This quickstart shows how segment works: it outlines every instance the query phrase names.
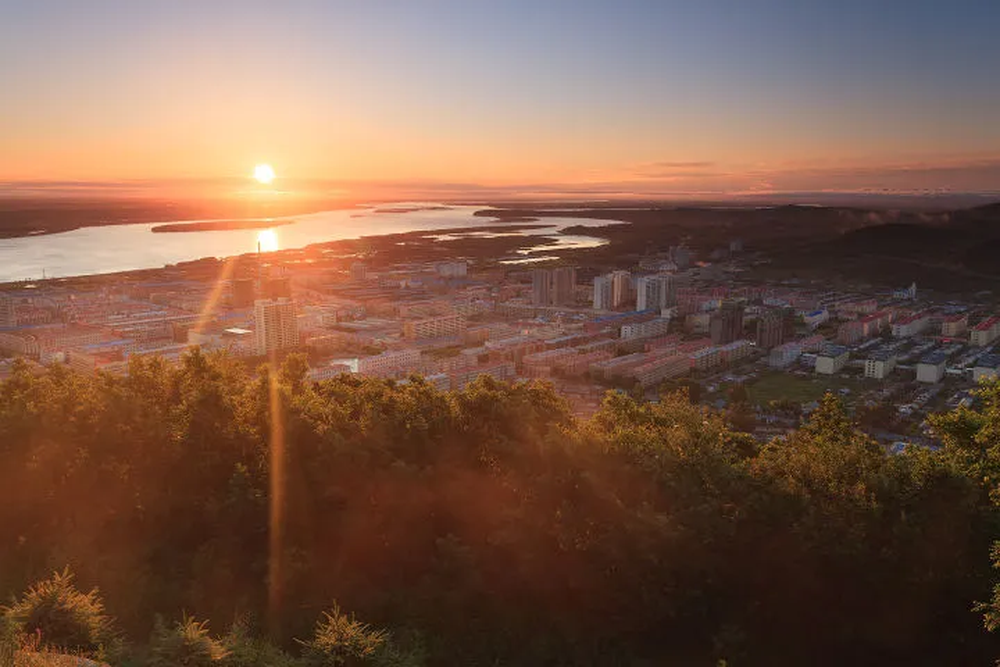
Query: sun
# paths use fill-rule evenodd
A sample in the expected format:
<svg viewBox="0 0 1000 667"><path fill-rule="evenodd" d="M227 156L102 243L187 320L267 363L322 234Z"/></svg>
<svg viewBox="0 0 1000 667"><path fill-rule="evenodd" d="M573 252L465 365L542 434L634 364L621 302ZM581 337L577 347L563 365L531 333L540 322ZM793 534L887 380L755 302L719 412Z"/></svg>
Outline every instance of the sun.
<svg viewBox="0 0 1000 667"><path fill-rule="evenodd" d="M275 173L273 168L269 164L263 163L255 165L253 172L253 178L261 184L269 184L275 179Z"/></svg>
<svg viewBox="0 0 1000 667"><path fill-rule="evenodd" d="M262 252L273 252L279 250L279 243L277 234L274 229L269 229L260 230L257 236L258 246Z"/></svg>

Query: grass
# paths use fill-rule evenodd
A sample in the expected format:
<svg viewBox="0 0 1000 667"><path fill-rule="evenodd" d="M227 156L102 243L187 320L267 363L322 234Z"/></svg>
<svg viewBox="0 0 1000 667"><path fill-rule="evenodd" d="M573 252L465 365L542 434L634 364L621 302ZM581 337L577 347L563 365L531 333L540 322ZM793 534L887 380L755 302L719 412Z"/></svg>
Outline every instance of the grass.
<svg viewBox="0 0 1000 667"><path fill-rule="evenodd" d="M854 395L863 387L859 380L834 376L814 375L800 376L789 373L776 372L766 374L747 386L750 401L759 405L764 405L773 400L789 400L800 403L806 403L818 400L828 391L834 392L842 388L849 388Z"/></svg>

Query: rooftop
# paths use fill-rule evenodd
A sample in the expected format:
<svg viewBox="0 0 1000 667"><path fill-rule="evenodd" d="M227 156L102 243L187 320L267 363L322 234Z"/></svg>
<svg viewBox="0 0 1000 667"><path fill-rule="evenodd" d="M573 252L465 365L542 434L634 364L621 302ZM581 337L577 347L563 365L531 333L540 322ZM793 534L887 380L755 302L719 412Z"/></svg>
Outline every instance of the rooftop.
<svg viewBox="0 0 1000 667"><path fill-rule="evenodd" d="M982 321L973 327L973 330L978 331L984 331L990 329L1000 321L1000 317L996 316L991 316Z"/></svg>
<svg viewBox="0 0 1000 667"><path fill-rule="evenodd" d="M929 365L942 365L947 359L947 355L943 352L939 351L935 351L923 357L919 363Z"/></svg>
<svg viewBox="0 0 1000 667"><path fill-rule="evenodd" d="M976 368L988 368L995 369L1000 368L1000 354L988 354L980 357L977 361L975 365Z"/></svg>

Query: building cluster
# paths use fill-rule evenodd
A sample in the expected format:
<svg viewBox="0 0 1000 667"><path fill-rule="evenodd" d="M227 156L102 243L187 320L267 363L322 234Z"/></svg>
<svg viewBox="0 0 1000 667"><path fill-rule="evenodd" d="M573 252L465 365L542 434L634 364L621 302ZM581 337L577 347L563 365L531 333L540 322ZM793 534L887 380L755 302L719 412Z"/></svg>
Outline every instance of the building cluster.
<svg viewBox="0 0 1000 667"><path fill-rule="evenodd" d="M902 379L931 386L950 379L975 381L998 373L1000 316L962 303L939 306L918 299L915 285L900 291L872 295L743 282L709 273L688 248L679 246L662 255L643 258L633 270L596 271L564 265L538 268L490 263L480 267L463 260L383 266L356 259L332 265L256 266L238 276L197 280L178 272L175 280L87 282L98 287L69 288L58 282L16 287L0 293L0 351L46 364L59 361L81 371L127 372L130 357L157 354L173 362L192 345L258 361L307 350L313 379L322 381L344 373L403 382L418 374L440 389L460 389L483 375L505 380L545 378L555 382L573 400L593 407L607 386L650 389L679 378L708 383L740 366L834 377L846 373L886 383Z"/></svg>

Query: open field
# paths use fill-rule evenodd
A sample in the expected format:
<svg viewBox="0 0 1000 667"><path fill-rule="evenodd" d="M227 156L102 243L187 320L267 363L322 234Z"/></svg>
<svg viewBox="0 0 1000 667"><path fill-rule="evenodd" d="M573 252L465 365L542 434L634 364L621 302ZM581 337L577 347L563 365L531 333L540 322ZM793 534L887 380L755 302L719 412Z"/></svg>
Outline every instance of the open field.
<svg viewBox="0 0 1000 667"><path fill-rule="evenodd" d="M820 399L827 392L835 392L843 388L849 389L852 396L864 388L864 383L860 380L835 376L812 375L804 376L780 372L772 372L764 375L754 382L746 386L751 402L764 405L773 400L783 399L801 403L806 403Z"/></svg>

